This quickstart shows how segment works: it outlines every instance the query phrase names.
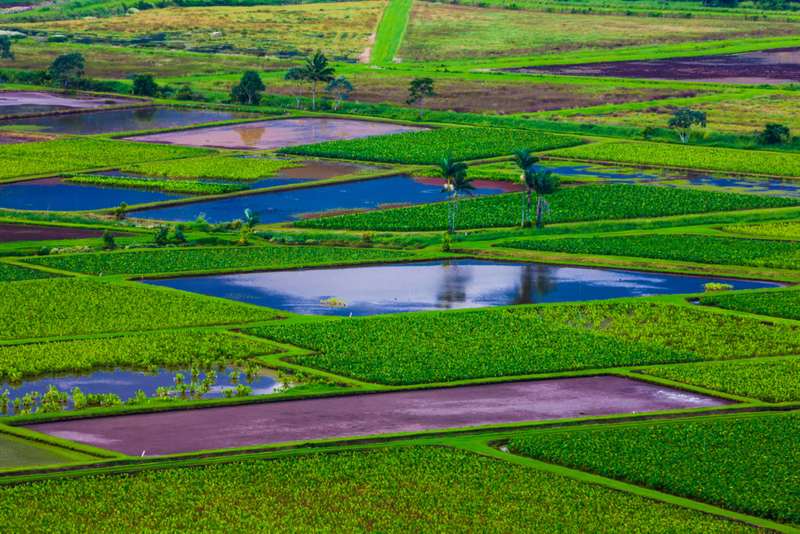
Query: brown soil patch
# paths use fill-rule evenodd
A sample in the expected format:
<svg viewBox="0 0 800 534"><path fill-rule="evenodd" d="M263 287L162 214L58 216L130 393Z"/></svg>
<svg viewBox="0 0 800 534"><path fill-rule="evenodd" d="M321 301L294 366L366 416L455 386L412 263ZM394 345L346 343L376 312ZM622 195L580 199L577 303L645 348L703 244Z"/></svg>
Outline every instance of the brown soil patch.
<svg viewBox="0 0 800 534"><path fill-rule="evenodd" d="M0 224L0 243L7 243L21 241L40 241L76 239L101 238L103 233L101 230L94 230L75 228L66 228L46 226L12 225L14 224ZM132 234L113 232L114 237L124 237L131 236Z"/></svg>

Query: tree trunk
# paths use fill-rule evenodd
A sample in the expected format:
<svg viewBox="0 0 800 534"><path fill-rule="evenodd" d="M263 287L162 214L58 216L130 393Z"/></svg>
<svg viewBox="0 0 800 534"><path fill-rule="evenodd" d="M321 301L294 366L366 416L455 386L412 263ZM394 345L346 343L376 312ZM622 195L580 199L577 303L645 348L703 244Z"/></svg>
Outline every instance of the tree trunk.
<svg viewBox="0 0 800 534"><path fill-rule="evenodd" d="M420 97L419 102L420 102L419 113L419 119L422 120L423 108L423 98Z"/></svg>
<svg viewBox="0 0 800 534"><path fill-rule="evenodd" d="M316 79L313 83L312 104L312 111L316 111L315 99L316 91Z"/></svg>
<svg viewBox="0 0 800 534"><path fill-rule="evenodd" d="M523 229L525 225L526 213L526 200L525 191L525 187L523 184L522 195L522 215L521 226Z"/></svg>

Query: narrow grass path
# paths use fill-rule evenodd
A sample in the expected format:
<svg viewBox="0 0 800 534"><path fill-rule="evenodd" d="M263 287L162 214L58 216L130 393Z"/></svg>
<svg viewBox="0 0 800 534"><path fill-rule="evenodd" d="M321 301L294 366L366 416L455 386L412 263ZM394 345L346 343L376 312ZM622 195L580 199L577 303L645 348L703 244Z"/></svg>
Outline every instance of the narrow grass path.
<svg viewBox="0 0 800 534"><path fill-rule="evenodd" d="M378 26L377 33L371 55L370 63L391 63L401 44L408 24L413 0L391 0L385 9Z"/></svg>

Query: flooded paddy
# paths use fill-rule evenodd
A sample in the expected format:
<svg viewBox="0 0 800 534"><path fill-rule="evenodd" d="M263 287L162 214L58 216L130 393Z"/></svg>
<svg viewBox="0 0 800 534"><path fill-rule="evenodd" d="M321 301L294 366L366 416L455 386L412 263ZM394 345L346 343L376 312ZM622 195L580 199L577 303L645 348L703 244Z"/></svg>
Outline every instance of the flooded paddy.
<svg viewBox="0 0 800 534"><path fill-rule="evenodd" d="M0 184L0 208L25 210L74 211L81 211L108 208L117 206L124 202L129 205L186 198L191 195L154 191L104 187L88 184L64 183L62 178L45 178L33 180Z"/></svg>
<svg viewBox="0 0 800 534"><path fill-rule="evenodd" d="M311 269L152 280L145 283L238 301L301 314L359 316L392 313L562 302L571 302L671 294L702 293L704 283L720 281L716 278L704 278L576 267L564 267L527 263L507 263L473 260L453 260L376 266ZM738 289L776 288L776 284L746 281L725 281ZM321 303L330 298L346 300L346 307L331 307Z"/></svg>
<svg viewBox="0 0 800 534"><path fill-rule="evenodd" d="M295 118L253 122L244 124L220 126L176 132L169 132L145 135L128 138L135 141L198 147L259 150L267 150L334 140L356 139L374 136L425 130L425 128L384 123L342 119L312 118Z"/></svg>
<svg viewBox="0 0 800 534"><path fill-rule="evenodd" d="M398 176L394 177L328 185L324 186L230 198L135 212L130 215L137 218L179 222L193 221L203 212L208 223L226 222L241 218L245 208L259 213L263 224L297 220L308 214L316 214L332 210L374 209L386 204L419 204L444 200L444 195L440 194L443 181L439 179L421 179ZM475 182L476 195L491 195L505 192L516 185L499 182ZM303 168L291 169L301 174Z"/></svg>
<svg viewBox="0 0 800 534"><path fill-rule="evenodd" d="M158 107L147 107L145 108L132 108L103 111L101 110L89 112L5 120L0 121L0 127L17 127L34 128L38 132L58 134L87 135L180 127L213 122L253 118L255 116L243 113L197 109L189 109Z"/></svg>
<svg viewBox="0 0 800 534"><path fill-rule="evenodd" d="M513 72L539 73L569 76L592 76L614 78L669 80L692 82L746 84L756 85L765 84L780 84L800 82L800 48L795 47L736 54L726 54L668 58L645 60L590 63L504 69Z"/></svg>
<svg viewBox="0 0 800 534"><path fill-rule="evenodd" d="M722 406L729 405L729 401L617 377L597 376L431 389L254 404L239 406L98 418L31 425L29 429L50 435L135 456L154 456L198 451L323 439L343 438L382 434L508 424L535 421Z"/></svg>
<svg viewBox="0 0 800 534"><path fill-rule="evenodd" d="M175 377L184 376L180 381L188 385L191 381L191 371L189 367L174 369L161 369L150 371L123 369L99 370L86 374L44 378L24 382L20 384L0 383L0 394L8 389L10 402L38 392L40 400L50 385L56 387L59 392L70 392L77 388L85 395L116 395L124 402L137 396L137 391L142 390L148 398L155 397L159 388L168 388L176 386L179 382ZM251 395L264 395L272 393L281 386L273 371L260 368L258 374L247 377L243 368L228 367L220 368L215 367L213 372L208 370L201 370L196 380L198 384L208 377L214 382L205 393L193 393L187 389L182 395L176 392L171 396L188 400L202 398L207 399L224 398L223 388L236 388L239 383L252 388ZM0 415L13 415L18 411L10 404ZM69 411L74 408L72 400L63 407Z"/></svg>
<svg viewBox="0 0 800 534"><path fill-rule="evenodd" d="M135 102L123 97L115 97L111 98L84 96L72 98L68 96L50 93L19 91L0 92L0 116L27 113L39 113L78 108L91 108L112 105L125 104Z"/></svg>
<svg viewBox="0 0 800 534"><path fill-rule="evenodd" d="M0 224L0 243L9 243L19 241L37 241L56 240L101 238L103 233L101 230L95 230L76 228L69 228L49 226L36 226L9 224ZM121 237L134 235L125 233L113 232L114 237Z"/></svg>

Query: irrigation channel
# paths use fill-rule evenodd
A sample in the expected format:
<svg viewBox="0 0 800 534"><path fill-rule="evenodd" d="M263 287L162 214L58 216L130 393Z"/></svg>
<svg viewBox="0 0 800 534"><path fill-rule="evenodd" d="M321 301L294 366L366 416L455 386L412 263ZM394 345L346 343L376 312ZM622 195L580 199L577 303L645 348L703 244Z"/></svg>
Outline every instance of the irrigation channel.
<svg viewBox="0 0 800 534"><path fill-rule="evenodd" d="M107 417L37 424L26 427L50 435L135 456L155 456L218 449L336 438L509 424L536 421L672 410L727 406L729 401L619 377L595 376L368 394L254 404L238 406Z"/></svg>
<svg viewBox="0 0 800 534"><path fill-rule="evenodd" d="M256 118L258 115L235 112L161 107L142 107L110 110L100 110L88 112L4 120L0 122L0 126L9 127L35 127L37 132L76 135L87 135L181 127L205 123Z"/></svg>
<svg viewBox="0 0 800 534"><path fill-rule="evenodd" d="M527 263L505 263L476 260L451 260L442 262L423 262L361 267L326 268L151 280L145 283L224 298L302 314L355 316L436 310L562 302L570 302L656 295L702 293L704 283L721 281L719 279L577 267L565 267ZM778 284L736 280L727 282L737 290L771 288ZM333 298L346 300L346 307L327 307L321 301Z"/></svg>
<svg viewBox="0 0 800 534"><path fill-rule="evenodd" d="M136 141L198 147L236 149L267 150L334 140L341 140L363 138L374 136L425 130L428 128L393 124L344 119L314 118L292 118L201 128L183 131L159 133L129 137L125 139Z"/></svg>
<svg viewBox="0 0 800 534"><path fill-rule="evenodd" d="M726 54L627 61L585 63L502 69L511 72L540 73L569 76L597 76L607 78L621 78L667 80L678 80L688 82L750 84L779 84L800 82L800 48L795 47L736 54Z"/></svg>

